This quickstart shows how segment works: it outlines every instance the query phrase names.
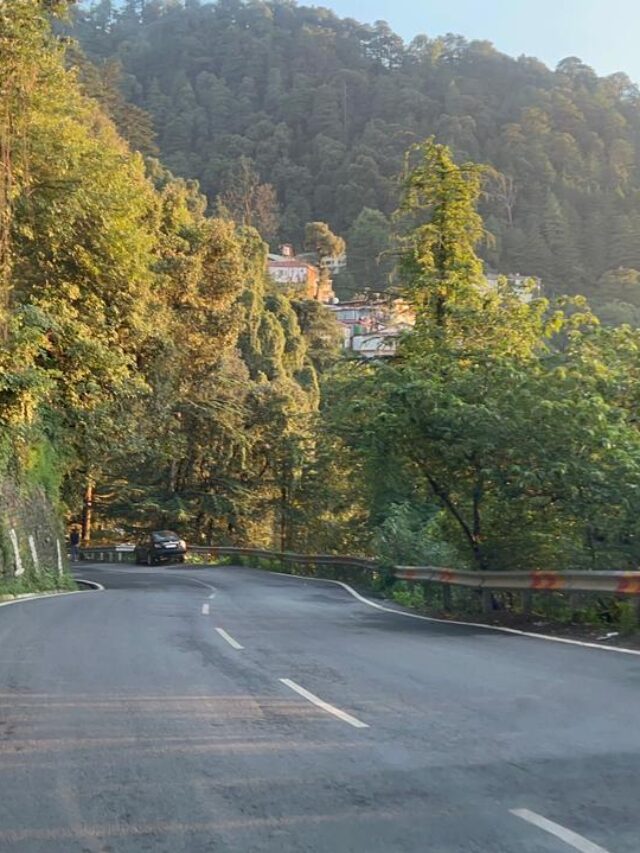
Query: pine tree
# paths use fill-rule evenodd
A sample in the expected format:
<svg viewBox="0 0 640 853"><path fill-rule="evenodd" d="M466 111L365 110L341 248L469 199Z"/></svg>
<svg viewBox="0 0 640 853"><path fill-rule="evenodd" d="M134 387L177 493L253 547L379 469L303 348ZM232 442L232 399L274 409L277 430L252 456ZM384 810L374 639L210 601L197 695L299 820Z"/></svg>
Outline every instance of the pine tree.
<svg viewBox="0 0 640 853"><path fill-rule="evenodd" d="M482 169L474 164L455 165L449 148L430 139L410 152L417 161L415 165L408 159L404 179L404 197L398 215L398 221L420 222L400 239L402 272L406 293L418 313L420 322L434 322L440 329L446 326L448 316L456 305L474 300L482 274L482 264L474 250L484 235L482 221L476 209L480 194Z"/></svg>

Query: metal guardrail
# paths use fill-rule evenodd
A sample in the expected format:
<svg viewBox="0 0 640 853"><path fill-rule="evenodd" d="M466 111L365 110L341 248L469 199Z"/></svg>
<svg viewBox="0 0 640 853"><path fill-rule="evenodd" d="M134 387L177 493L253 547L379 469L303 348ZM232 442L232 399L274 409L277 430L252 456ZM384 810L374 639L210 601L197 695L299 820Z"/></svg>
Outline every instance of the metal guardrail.
<svg viewBox="0 0 640 853"><path fill-rule="evenodd" d="M488 591L589 592L607 593L622 596L640 596L640 572L600 571L558 572L549 571L527 572L474 572L432 567L396 566L390 572L396 579L412 582L429 582L451 587L456 586ZM252 557L259 559L277 560L285 564L307 566L329 566L337 568L351 568L374 572L384 571L375 560L355 557L330 555L308 555L263 549L223 546L191 546L189 552L215 557L224 556ZM85 548L81 550L82 558L100 561L132 562L134 545L122 545Z"/></svg>
<svg viewBox="0 0 640 853"><path fill-rule="evenodd" d="M85 547L80 549L80 558L83 560L89 560L99 562L133 562L135 546L130 544L121 544L117 545L110 545L90 547Z"/></svg>
<svg viewBox="0 0 640 853"><path fill-rule="evenodd" d="M409 567L397 566L394 571L395 578L408 581L427 581L469 588L514 591L522 590L539 591L600 592L621 595L640 595L640 572L605 572L601 571L561 572L542 571L534 572L471 572L445 569L433 567Z"/></svg>

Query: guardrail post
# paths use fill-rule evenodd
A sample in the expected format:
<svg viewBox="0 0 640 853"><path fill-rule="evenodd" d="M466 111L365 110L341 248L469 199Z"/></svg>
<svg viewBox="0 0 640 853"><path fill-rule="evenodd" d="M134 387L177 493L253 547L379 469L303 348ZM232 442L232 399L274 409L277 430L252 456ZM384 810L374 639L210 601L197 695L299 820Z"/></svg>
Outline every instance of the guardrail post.
<svg viewBox="0 0 640 853"><path fill-rule="evenodd" d="M574 591L570 591L568 598L568 603L569 607L573 613L579 610L582 602L582 596L580 592Z"/></svg>
<svg viewBox="0 0 640 853"><path fill-rule="evenodd" d="M450 612L452 609L452 599L451 586L446 583L442 585L442 590L443 610L446 612Z"/></svg>
<svg viewBox="0 0 640 853"><path fill-rule="evenodd" d="M533 607L533 597L531 589L522 590L521 599L523 614L527 616L531 615Z"/></svg>
<svg viewBox="0 0 640 853"><path fill-rule="evenodd" d="M481 591L482 612L485 614L491 613L493 610L493 602L491 590L483 587Z"/></svg>

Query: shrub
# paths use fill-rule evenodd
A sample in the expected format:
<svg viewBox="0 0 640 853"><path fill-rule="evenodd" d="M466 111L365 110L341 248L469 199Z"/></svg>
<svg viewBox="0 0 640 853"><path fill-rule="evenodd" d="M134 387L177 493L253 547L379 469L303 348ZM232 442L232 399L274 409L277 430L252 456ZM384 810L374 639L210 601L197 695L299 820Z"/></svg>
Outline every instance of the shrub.
<svg viewBox="0 0 640 853"><path fill-rule="evenodd" d="M75 590L77 586L72 576L66 573L59 575L57 571L42 570L38 574L32 573L26 574L18 578L13 578L0 581L0 595L18 595L42 592L49 592Z"/></svg>
<svg viewBox="0 0 640 853"><path fill-rule="evenodd" d="M422 508L405 502L392 504L385 519L376 530L373 543L375 553L383 565L392 566L397 564L406 565L426 565L455 566L463 567L460 555L446 542L441 529L442 514L434 511L432 507Z"/></svg>
<svg viewBox="0 0 640 853"><path fill-rule="evenodd" d="M638 631L640 626L636 601L628 600L621 603L618 610L618 624L620 631L623 635L630 635Z"/></svg>
<svg viewBox="0 0 640 853"><path fill-rule="evenodd" d="M400 582L393 588L392 595L393 600L404 606L416 609L423 609L425 605L425 599L423 587L419 585L411 585L405 582Z"/></svg>

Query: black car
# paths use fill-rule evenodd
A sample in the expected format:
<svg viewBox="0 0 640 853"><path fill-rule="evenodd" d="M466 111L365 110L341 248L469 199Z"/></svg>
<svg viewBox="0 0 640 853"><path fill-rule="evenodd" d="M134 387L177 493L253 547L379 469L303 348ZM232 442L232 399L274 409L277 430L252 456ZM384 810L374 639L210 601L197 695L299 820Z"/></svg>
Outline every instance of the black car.
<svg viewBox="0 0 640 853"><path fill-rule="evenodd" d="M164 561L178 563L184 563L187 548L186 543L175 532L164 530L153 532L135 546L135 562L139 564L154 565Z"/></svg>

